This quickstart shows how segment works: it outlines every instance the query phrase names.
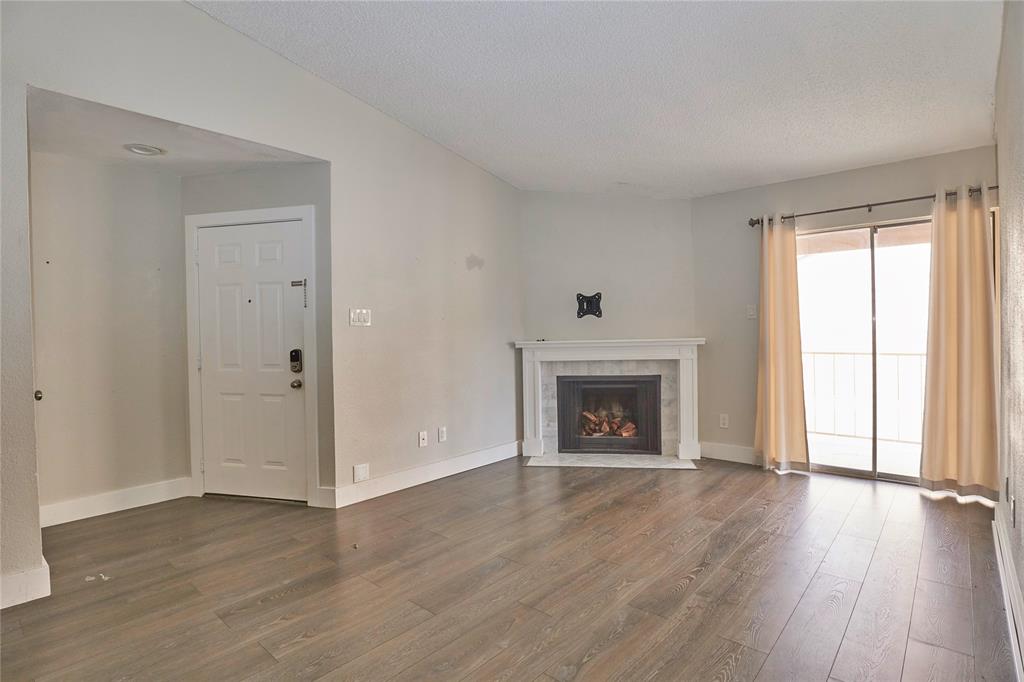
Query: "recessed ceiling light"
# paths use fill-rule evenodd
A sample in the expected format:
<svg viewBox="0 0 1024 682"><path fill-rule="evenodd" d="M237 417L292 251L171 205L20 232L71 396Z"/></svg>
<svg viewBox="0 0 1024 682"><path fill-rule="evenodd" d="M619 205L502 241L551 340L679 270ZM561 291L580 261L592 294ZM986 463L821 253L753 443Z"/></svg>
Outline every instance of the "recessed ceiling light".
<svg viewBox="0 0 1024 682"><path fill-rule="evenodd" d="M156 156L164 154L165 150L155 146L139 143L130 143L123 145L123 148L132 153L143 156Z"/></svg>

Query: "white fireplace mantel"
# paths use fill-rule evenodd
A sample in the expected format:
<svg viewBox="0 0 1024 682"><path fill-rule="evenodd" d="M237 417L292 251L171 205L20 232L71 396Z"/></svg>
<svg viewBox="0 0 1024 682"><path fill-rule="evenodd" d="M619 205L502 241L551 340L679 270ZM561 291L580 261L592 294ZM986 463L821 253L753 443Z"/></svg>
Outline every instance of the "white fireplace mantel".
<svg viewBox="0 0 1024 682"><path fill-rule="evenodd" d="M697 405L697 347L705 344L705 338L590 340L570 341L520 341L515 343L515 347L522 350L524 427L523 455L540 456L545 452L542 431L541 363L564 361L670 360L679 362L678 388L679 442L678 455L680 459L699 459L701 454L697 433L698 418Z"/></svg>

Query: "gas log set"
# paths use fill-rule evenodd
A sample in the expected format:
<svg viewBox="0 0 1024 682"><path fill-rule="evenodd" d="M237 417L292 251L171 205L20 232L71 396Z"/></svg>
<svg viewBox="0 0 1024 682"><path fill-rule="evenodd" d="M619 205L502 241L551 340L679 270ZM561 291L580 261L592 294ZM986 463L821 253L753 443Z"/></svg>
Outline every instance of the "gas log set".
<svg viewBox="0 0 1024 682"><path fill-rule="evenodd" d="M581 436L595 437L600 436L620 437L629 438L637 437L638 428L634 422L610 413L600 416L592 412L584 410L581 414Z"/></svg>

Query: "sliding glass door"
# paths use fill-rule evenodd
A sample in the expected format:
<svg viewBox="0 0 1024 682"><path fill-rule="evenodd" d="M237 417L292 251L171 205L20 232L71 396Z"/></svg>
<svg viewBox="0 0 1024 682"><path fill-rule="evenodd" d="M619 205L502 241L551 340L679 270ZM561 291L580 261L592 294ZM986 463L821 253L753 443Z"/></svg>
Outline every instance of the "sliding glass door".
<svg viewBox="0 0 1024 682"><path fill-rule="evenodd" d="M917 478L920 462L930 256L930 223L855 228L798 234L798 270L808 444L812 469L866 476L903 479Z"/></svg>
<svg viewBox="0 0 1024 682"><path fill-rule="evenodd" d="M870 227L798 236L798 282L809 455L812 465L874 473L873 448L874 426L873 407L872 256Z"/></svg>
<svg viewBox="0 0 1024 682"><path fill-rule="evenodd" d="M931 222L877 229L875 236L875 280L877 367L877 469L880 475L915 479L919 476L922 441L931 246Z"/></svg>

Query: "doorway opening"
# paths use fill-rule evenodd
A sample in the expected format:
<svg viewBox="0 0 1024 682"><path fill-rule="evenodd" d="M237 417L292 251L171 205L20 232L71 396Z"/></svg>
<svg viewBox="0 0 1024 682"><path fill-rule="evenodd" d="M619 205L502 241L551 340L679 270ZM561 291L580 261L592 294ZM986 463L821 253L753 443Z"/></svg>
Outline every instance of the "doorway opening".
<svg viewBox="0 0 1024 682"><path fill-rule="evenodd" d="M797 233L799 301L809 459L813 470L916 483L919 475L922 442L931 250L931 219L923 218L892 223Z"/></svg>

